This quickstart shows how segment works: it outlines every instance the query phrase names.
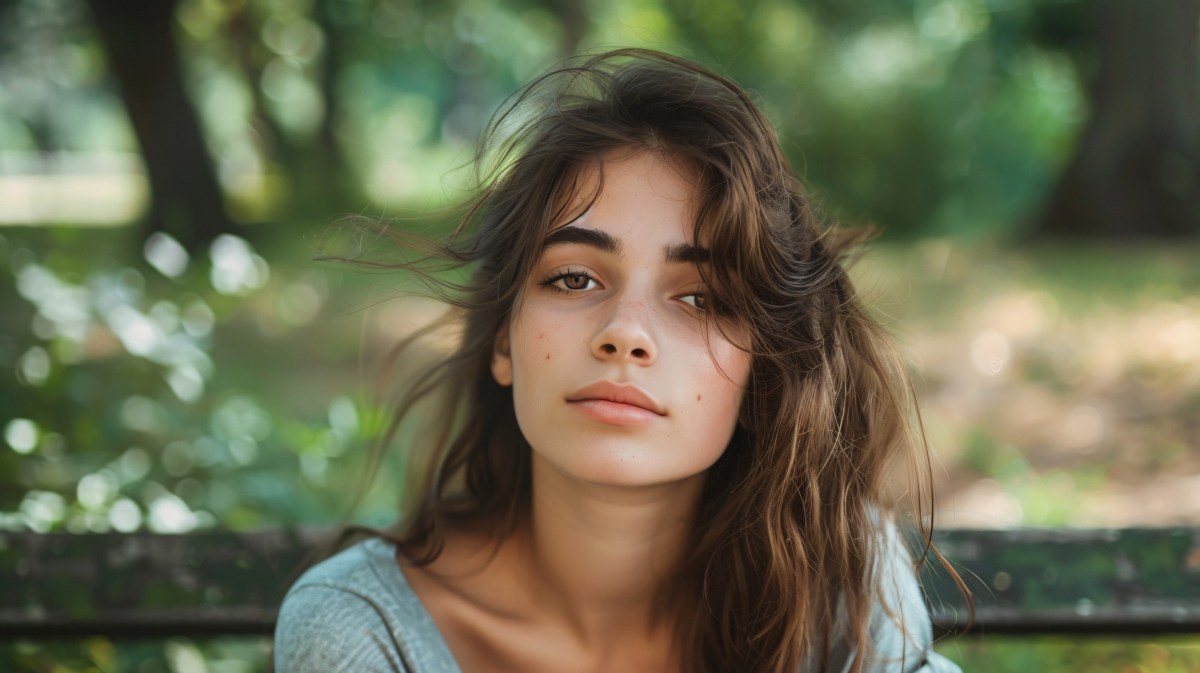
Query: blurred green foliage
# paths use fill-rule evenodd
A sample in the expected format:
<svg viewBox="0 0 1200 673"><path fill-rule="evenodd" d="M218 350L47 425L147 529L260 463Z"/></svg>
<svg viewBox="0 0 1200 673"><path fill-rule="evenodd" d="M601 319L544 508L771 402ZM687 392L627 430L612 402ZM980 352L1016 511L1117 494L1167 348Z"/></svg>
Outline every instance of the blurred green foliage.
<svg viewBox="0 0 1200 673"><path fill-rule="evenodd" d="M252 673L265 672L270 645L269 639L228 637L211 639L185 639L113 641L105 638L91 638L75 643L40 643L20 640L0 644L0 662L7 662L18 671L34 673Z"/></svg>
<svg viewBox="0 0 1200 673"><path fill-rule="evenodd" d="M359 367L364 342L361 304L380 292L372 280L310 262L272 266L240 239L219 239L207 257L172 256L148 245L143 259L127 260L128 231L49 228L7 230L0 238L0 418L0 526L16 530L90 532L147 530L173 534L214 527L242 530L288 525L331 525L347 512L363 475L363 447L379 417L363 388L370 379ZM198 644L185 639L130 643L91 639L77 643L13 642L0 645L0 671L263 671L265 643L227 638ZM397 493L382 487L359 508L357 520L383 525L395 519ZM149 590L147 608L176 604L173 585ZM85 614L92 609L85 595L67 582L56 588ZM279 252L285 259L312 255L310 239L294 253Z"/></svg>
<svg viewBox="0 0 1200 673"><path fill-rule="evenodd" d="M1021 232L1064 160L1086 112L1079 64L1088 51L1069 39L1083 31L1078 0L906 0L894 3L858 2L617 0L601 4L539 0L426 2L418 0L179 0L177 41L184 58L186 84L204 123L206 138L234 214L246 220L268 220L360 210L366 198L376 207L425 207L462 195L446 172L464 162L480 128L502 98L545 66L570 53L620 45L647 46L689 55L724 71L754 91L776 125L787 151L827 210L852 223L873 222L898 235L1010 236ZM0 6L5 30L0 31L0 90L0 154L27 158L37 170L52 171L36 154L52 150L121 156L137 148L81 0L12 0ZM126 170L127 216L146 195L136 162ZM66 157L59 159L58 170L89 172ZM287 228L272 225L270 236L288 237Z"/></svg>
<svg viewBox="0 0 1200 673"><path fill-rule="evenodd" d="M0 343L0 396L4 401L0 427L6 447L0 454L0 477L8 486L0 496L0 521L8 528L81 532L132 531L180 532L217 525L242 530L267 526L330 523L343 514L361 469L360 449L367 436L368 401L360 394L358 316L338 317L372 292L360 282L332 313L317 321L327 298L350 273L328 275L315 262L295 269L272 267L239 238L218 239L209 259L186 261L187 269L171 268L172 278L147 263L121 264L116 249L125 242L112 231L14 230L0 237L0 268L12 282L0 283L4 328Z"/></svg>

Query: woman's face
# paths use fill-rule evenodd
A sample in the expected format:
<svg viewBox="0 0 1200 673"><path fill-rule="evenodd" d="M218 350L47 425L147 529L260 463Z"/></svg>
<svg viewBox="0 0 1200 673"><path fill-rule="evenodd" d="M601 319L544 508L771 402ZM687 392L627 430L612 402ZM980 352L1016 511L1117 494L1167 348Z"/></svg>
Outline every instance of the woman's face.
<svg viewBox="0 0 1200 673"><path fill-rule="evenodd" d="M699 477L722 455L733 433L750 368L750 356L703 319L706 291L697 267L708 253L692 240L697 193L686 173L653 152L610 154L603 164L603 189L589 209L574 221L547 234L543 251L526 283L507 333L498 337L492 370L499 384L512 386L518 424L538 458L569 477L587 482L626 486L665 484ZM586 195L599 177L595 169L584 178ZM740 339L740 330L731 327L723 330Z"/></svg>

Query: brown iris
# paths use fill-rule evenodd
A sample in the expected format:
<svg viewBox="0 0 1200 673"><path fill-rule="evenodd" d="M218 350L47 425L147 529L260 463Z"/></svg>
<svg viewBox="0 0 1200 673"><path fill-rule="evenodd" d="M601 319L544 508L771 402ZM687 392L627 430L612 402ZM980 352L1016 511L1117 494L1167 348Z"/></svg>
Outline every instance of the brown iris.
<svg viewBox="0 0 1200 673"><path fill-rule="evenodd" d="M581 290L586 289L589 279L588 275L582 274L568 274L563 277L563 283L566 288L572 290Z"/></svg>

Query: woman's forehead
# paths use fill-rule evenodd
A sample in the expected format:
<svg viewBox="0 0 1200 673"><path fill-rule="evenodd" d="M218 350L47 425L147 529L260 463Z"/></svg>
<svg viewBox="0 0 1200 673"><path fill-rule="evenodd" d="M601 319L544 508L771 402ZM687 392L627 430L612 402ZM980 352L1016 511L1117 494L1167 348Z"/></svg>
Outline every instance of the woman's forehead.
<svg viewBox="0 0 1200 673"><path fill-rule="evenodd" d="M660 151L624 147L611 150L579 165L565 181L558 198L556 217L552 218L546 236L563 226L593 226L588 223L595 219L597 205L601 203L601 209L612 211L614 207L654 203L662 207L667 202L677 202L684 241L691 244L695 234L695 218L701 194L695 170L678 158Z"/></svg>

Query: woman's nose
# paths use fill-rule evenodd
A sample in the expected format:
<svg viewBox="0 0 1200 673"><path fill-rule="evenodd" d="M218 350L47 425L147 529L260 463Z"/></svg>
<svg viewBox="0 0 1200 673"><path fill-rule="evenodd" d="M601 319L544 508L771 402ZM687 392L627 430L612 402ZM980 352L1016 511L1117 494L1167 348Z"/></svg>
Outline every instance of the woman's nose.
<svg viewBox="0 0 1200 673"><path fill-rule="evenodd" d="M602 360L626 361L641 365L649 365L655 361L657 354L657 345L651 327L651 318L643 301L619 301L612 313L593 337L591 345L594 356Z"/></svg>

